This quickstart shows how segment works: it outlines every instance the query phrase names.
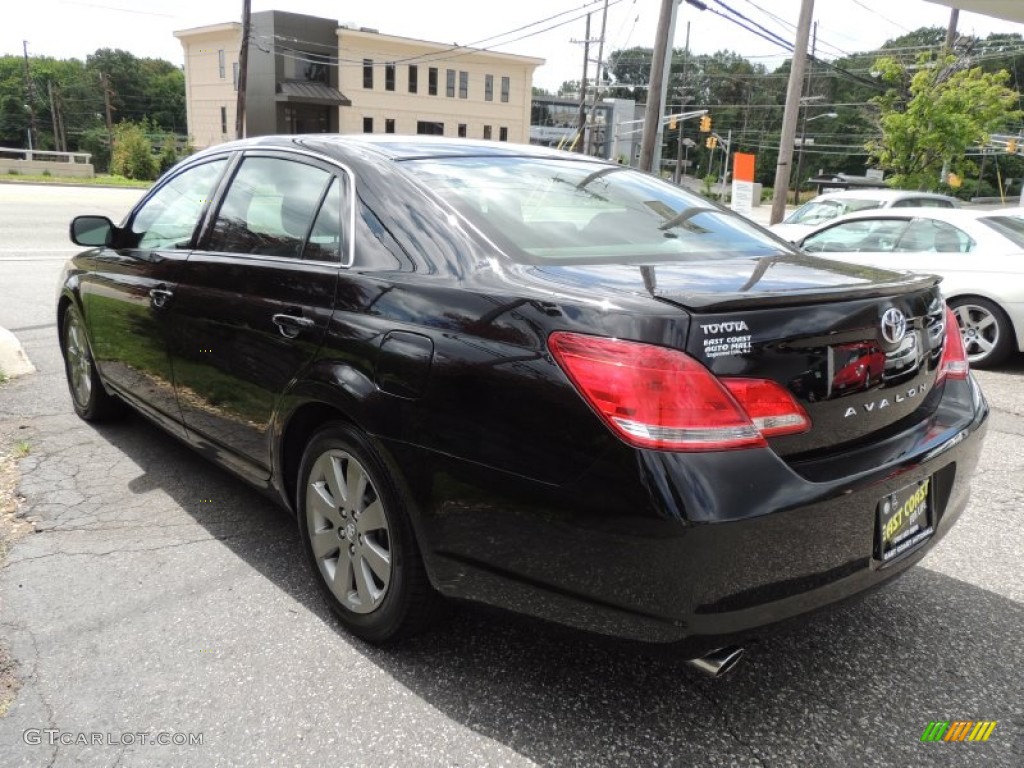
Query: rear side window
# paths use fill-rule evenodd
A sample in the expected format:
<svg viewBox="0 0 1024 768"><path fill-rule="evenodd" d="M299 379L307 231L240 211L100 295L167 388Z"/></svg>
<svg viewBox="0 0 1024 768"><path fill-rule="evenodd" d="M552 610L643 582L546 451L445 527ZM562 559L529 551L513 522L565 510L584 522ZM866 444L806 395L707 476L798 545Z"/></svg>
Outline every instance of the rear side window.
<svg viewBox="0 0 1024 768"><path fill-rule="evenodd" d="M250 157L244 159L233 179L217 215L208 250L220 252L299 258L327 186L332 177L330 173L319 168L283 158Z"/></svg>
<svg viewBox="0 0 1024 768"><path fill-rule="evenodd" d="M974 241L965 233L959 229L947 223L928 219L915 219L904 233L894 250L898 252L933 252L942 253L969 252L974 248Z"/></svg>
<svg viewBox="0 0 1024 768"><path fill-rule="evenodd" d="M488 156L405 161L405 169L420 177L432 191L444 198L511 257L522 262L631 263L743 258L791 252L784 246L745 219L674 186L622 166L579 160Z"/></svg>
<svg viewBox="0 0 1024 768"><path fill-rule="evenodd" d="M812 200L800 207L786 219L785 223L809 225L814 226L823 224L842 215L858 211L880 208L883 202L875 199L865 199L844 198L838 199Z"/></svg>
<svg viewBox="0 0 1024 768"><path fill-rule="evenodd" d="M888 252L893 250L908 227L910 221L903 219L859 219L837 224L827 229L810 236L803 241L804 250L815 253Z"/></svg>
<svg viewBox="0 0 1024 768"><path fill-rule="evenodd" d="M131 223L128 247L148 250L188 248L200 216L210 198L226 166L227 160L223 158L187 169L160 187L142 206L136 213Z"/></svg>
<svg viewBox="0 0 1024 768"><path fill-rule="evenodd" d="M321 261L340 262L344 259L343 239L343 181L336 177L332 182L327 194L316 217L309 239L302 258Z"/></svg>
<svg viewBox="0 0 1024 768"><path fill-rule="evenodd" d="M895 208L916 207L953 208L954 204L950 201L939 198L905 198L894 202L891 207Z"/></svg>

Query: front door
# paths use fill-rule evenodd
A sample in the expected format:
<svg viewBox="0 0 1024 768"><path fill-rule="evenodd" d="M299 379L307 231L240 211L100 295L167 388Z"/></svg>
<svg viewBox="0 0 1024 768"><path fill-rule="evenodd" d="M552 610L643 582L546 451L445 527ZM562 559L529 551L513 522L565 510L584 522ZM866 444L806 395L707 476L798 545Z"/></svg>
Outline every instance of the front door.
<svg viewBox="0 0 1024 768"><path fill-rule="evenodd" d="M316 354L331 315L342 252L342 209L350 204L346 177L335 170L287 153L251 152L242 159L225 193L208 236L190 256L175 297L173 313L177 330L172 352L177 393L186 425L194 438L245 473L266 479L271 465L270 428L279 396Z"/></svg>
<svg viewBox="0 0 1024 768"><path fill-rule="evenodd" d="M104 379L168 426L181 419L173 388L168 348L168 320L180 271L188 256L199 221L227 165L226 156L184 169L163 182L133 211L126 226L117 235L117 241L100 252L96 259L96 270L83 278L81 293L95 360Z"/></svg>

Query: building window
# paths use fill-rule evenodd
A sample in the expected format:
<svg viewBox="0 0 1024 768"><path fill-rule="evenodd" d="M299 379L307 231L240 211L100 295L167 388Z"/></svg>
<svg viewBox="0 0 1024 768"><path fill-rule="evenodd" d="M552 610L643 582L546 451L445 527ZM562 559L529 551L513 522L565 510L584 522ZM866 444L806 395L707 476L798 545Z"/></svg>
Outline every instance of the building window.
<svg viewBox="0 0 1024 768"><path fill-rule="evenodd" d="M499 141L506 142L508 141L508 128L504 126L499 128Z"/></svg>
<svg viewBox="0 0 1024 768"><path fill-rule="evenodd" d="M225 51L224 49L218 49L218 67L219 75L220 79L225 79L226 76Z"/></svg>
<svg viewBox="0 0 1024 768"><path fill-rule="evenodd" d="M455 93L456 71L452 69L446 69L446 96L450 98L455 98Z"/></svg>
<svg viewBox="0 0 1024 768"><path fill-rule="evenodd" d="M428 71L428 94L435 97L438 93L438 68L431 67Z"/></svg>
<svg viewBox="0 0 1024 768"><path fill-rule="evenodd" d="M467 137L467 124L461 123L458 126L458 137L465 138Z"/></svg>
<svg viewBox="0 0 1024 768"><path fill-rule="evenodd" d="M484 125L483 130L483 138L486 140L490 140L492 137L492 125Z"/></svg>
<svg viewBox="0 0 1024 768"><path fill-rule="evenodd" d="M469 75L467 71L460 71L459 76L459 98L464 99L468 98L468 87Z"/></svg>
<svg viewBox="0 0 1024 768"><path fill-rule="evenodd" d="M396 75L396 65L392 63L385 64L385 91L395 91Z"/></svg>
<svg viewBox="0 0 1024 768"><path fill-rule="evenodd" d="M221 130L222 134L227 134L227 110L225 106L221 106L220 109L221 126Z"/></svg>
<svg viewBox="0 0 1024 768"><path fill-rule="evenodd" d="M510 92L510 78L504 75L501 79L501 101L505 103L509 102Z"/></svg>
<svg viewBox="0 0 1024 768"><path fill-rule="evenodd" d="M444 124L440 122L418 121L417 124L417 134L424 135L444 135Z"/></svg>
<svg viewBox="0 0 1024 768"><path fill-rule="evenodd" d="M390 134L395 134L395 119L385 119L385 133Z"/></svg>
<svg viewBox="0 0 1024 768"><path fill-rule="evenodd" d="M374 129L373 125L374 121L372 117L363 117L363 133L373 133Z"/></svg>
<svg viewBox="0 0 1024 768"><path fill-rule="evenodd" d="M409 65L408 70L408 93L417 93L418 89L418 67L415 65Z"/></svg>
<svg viewBox="0 0 1024 768"><path fill-rule="evenodd" d="M485 101L493 101L494 79L494 75L485 75Z"/></svg>
<svg viewBox="0 0 1024 768"><path fill-rule="evenodd" d="M363 59L363 87L369 89L373 88L373 59Z"/></svg>
<svg viewBox="0 0 1024 768"><path fill-rule="evenodd" d="M233 74L233 88L236 92L238 90L239 80L239 62L234 62L232 66Z"/></svg>

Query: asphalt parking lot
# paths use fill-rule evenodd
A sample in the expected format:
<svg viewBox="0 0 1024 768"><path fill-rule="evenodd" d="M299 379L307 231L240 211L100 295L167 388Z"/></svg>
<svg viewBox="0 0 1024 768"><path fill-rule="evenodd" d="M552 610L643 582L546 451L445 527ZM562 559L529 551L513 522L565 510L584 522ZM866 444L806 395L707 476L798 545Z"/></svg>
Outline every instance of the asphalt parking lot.
<svg viewBox="0 0 1024 768"><path fill-rule="evenodd" d="M97 428L75 418L67 397L51 310L59 264L72 249L64 235L70 213L126 211L139 193L0 186L0 324L16 332L38 371L0 386L0 437L26 442L29 454L20 461L22 508L36 529L12 546L0 571L0 642L14 659L21 689L0 725L0 764L7 766L69 765L632 766L1024 765L1024 525L1024 358L997 371L977 373L994 412L971 503L953 532L909 575L849 608L752 644L744 661L726 679L708 680L677 660L651 656L506 617L458 607L446 625L401 647L382 651L350 638L331 618L308 572L292 520L253 491L139 418ZM921 743L922 731L934 720L997 721L986 743Z"/></svg>

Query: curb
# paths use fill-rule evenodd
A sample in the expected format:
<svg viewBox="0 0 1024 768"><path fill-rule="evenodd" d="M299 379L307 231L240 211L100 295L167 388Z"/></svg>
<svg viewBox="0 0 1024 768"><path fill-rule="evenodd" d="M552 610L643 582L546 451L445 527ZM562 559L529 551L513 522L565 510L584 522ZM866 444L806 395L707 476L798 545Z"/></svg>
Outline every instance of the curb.
<svg viewBox="0 0 1024 768"><path fill-rule="evenodd" d="M11 378L35 372L34 368L17 337L7 329L0 327L0 371L6 376Z"/></svg>

